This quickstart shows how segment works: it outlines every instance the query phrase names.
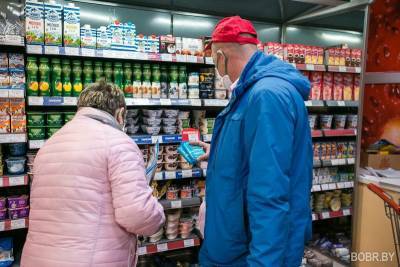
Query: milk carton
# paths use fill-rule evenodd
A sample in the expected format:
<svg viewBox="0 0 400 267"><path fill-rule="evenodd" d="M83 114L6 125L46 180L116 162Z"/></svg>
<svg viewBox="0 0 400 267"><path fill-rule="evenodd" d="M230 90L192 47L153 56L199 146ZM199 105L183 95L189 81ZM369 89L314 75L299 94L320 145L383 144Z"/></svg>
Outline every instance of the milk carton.
<svg viewBox="0 0 400 267"><path fill-rule="evenodd" d="M139 34L138 36L137 34L135 41L136 39L137 51L138 52L146 53L144 52L146 52L146 48L148 45L147 40L147 36L142 35L144 34Z"/></svg>
<svg viewBox="0 0 400 267"><path fill-rule="evenodd" d="M123 39L124 49L129 50L134 50L135 48L136 28L134 24L130 23L127 23L123 25L124 29L124 37Z"/></svg>
<svg viewBox="0 0 400 267"><path fill-rule="evenodd" d="M124 26L117 21L113 22L115 23L109 25L109 27L108 27L111 33L112 40L111 41L111 47L112 49L116 49L123 50L124 46L124 34L125 36L124 29L125 31Z"/></svg>
<svg viewBox="0 0 400 267"><path fill-rule="evenodd" d="M26 39L27 44L44 44L44 8L43 3L36 0L27 0L26 2L25 11L26 17L25 21Z"/></svg>
<svg viewBox="0 0 400 267"><path fill-rule="evenodd" d="M111 47L111 31L104 26L101 26L101 27L97 29L96 41L97 45L97 49L110 49Z"/></svg>
<svg viewBox="0 0 400 267"><path fill-rule="evenodd" d="M55 3L55 1L50 1L49 3L45 3L44 5L45 15L45 44L47 45L62 46L62 6Z"/></svg>
<svg viewBox="0 0 400 267"><path fill-rule="evenodd" d="M84 48L96 48L96 30L94 29L92 29L90 25L86 24L81 29L81 47Z"/></svg>
<svg viewBox="0 0 400 267"><path fill-rule="evenodd" d="M69 3L68 6L64 6L64 13L63 11L64 17L63 16L64 21L64 46L69 47L80 47L80 9L79 7L75 7L73 3Z"/></svg>

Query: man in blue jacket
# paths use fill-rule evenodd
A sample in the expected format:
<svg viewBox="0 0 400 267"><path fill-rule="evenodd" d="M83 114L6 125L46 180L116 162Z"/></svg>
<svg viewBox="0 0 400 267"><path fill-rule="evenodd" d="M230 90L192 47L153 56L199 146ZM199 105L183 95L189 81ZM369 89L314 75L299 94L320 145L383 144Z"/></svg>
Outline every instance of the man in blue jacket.
<svg viewBox="0 0 400 267"><path fill-rule="evenodd" d="M204 240L200 255L200 262L203 267L219 266L230 267L254 266L261 267L300 267L305 242L311 237L311 212L309 203L312 177L312 143L307 111L304 102L309 97L310 83L294 67L272 56L268 56L257 50L257 34L252 24L248 21L236 16L223 19L217 25L212 36L212 54L216 68L226 86L232 88L232 96L228 105L217 117L210 149L205 143L200 143L210 153L201 159L209 158L206 183L206 212Z"/></svg>

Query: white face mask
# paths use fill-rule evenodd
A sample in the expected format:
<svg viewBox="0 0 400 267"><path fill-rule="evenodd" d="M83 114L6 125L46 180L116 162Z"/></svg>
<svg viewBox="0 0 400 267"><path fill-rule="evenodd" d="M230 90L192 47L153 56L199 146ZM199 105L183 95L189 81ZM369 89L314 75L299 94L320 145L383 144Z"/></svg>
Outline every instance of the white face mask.
<svg viewBox="0 0 400 267"><path fill-rule="evenodd" d="M221 76L219 72L217 67L215 67L217 76L221 78L223 84L226 89L229 90L231 89L231 85L234 83L232 81L226 72L225 75ZM225 63L225 72L227 68L227 60L224 54L221 50L218 50L217 53L221 53L224 56L225 60L224 65ZM216 66L218 65L217 63Z"/></svg>

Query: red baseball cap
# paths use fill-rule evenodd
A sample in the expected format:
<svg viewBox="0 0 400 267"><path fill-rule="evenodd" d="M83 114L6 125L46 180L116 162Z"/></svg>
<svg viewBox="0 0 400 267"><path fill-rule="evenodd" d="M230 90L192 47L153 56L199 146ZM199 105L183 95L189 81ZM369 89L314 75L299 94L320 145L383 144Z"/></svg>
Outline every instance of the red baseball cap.
<svg viewBox="0 0 400 267"><path fill-rule="evenodd" d="M207 50L211 48L211 43L224 42L244 44L254 44L256 45L260 42L257 38L257 33L253 25L249 20L243 19L239 16L234 16L230 17L227 17L219 21L215 27L214 32L213 30L211 41L206 45L205 49ZM254 37L242 36L244 34L248 34Z"/></svg>

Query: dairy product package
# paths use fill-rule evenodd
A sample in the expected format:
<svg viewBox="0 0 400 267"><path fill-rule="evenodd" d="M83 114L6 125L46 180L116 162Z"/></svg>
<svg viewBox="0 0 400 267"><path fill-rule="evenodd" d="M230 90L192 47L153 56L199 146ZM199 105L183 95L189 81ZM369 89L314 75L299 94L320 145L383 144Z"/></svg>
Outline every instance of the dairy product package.
<svg viewBox="0 0 400 267"><path fill-rule="evenodd" d="M84 48L96 48L96 29L92 29L90 25L87 24L80 28L81 42L81 47Z"/></svg>
<svg viewBox="0 0 400 267"><path fill-rule="evenodd" d="M123 34L123 42L124 50L128 50L132 51L136 50L136 39L135 41L136 35L136 28L135 24L128 22L130 23L125 23L123 26L124 29Z"/></svg>
<svg viewBox="0 0 400 267"><path fill-rule="evenodd" d="M115 23L109 25L108 28L110 30L111 34L111 48L114 49L123 50L124 46L124 26L117 21L113 22Z"/></svg>
<svg viewBox="0 0 400 267"><path fill-rule="evenodd" d="M63 18L64 24L64 46L69 47L80 47L80 8L71 3L70 3L66 6L64 6L63 14L64 14Z"/></svg>
<svg viewBox="0 0 400 267"><path fill-rule="evenodd" d="M159 47L160 45L158 36L154 35L152 35L147 37L147 43L145 49L146 52L149 53L159 53Z"/></svg>
<svg viewBox="0 0 400 267"><path fill-rule="evenodd" d="M112 35L110 29L104 26L102 26L97 29L96 40L96 45L97 49L110 49L111 47L111 41Z"/></svg>
<svg viewBox="0 0 400 267"><path fill-rule="evenodd" d="M197 162L197 158L205 154L204 150L201 147L197 146L190 145L189 142L182 142L178 149L179 154L183 156L187 162L191 164L191 165L195 165Z"/></svg>
<svg viewBox="0 0 400 267"><path fill-rule="evenodd" d="M63 8L62 5L56 4L54 0L44 4L45 16L45 44L47 45L62 46L62 12Z"/></svg>
<svg viewBox="0 0 400 267"><path fill-rule="evenodd" d="M27 44L39 44L44 45L44 7L43 3L35 0L27 0L25 8L25 22L26 40Z"/></svg>

